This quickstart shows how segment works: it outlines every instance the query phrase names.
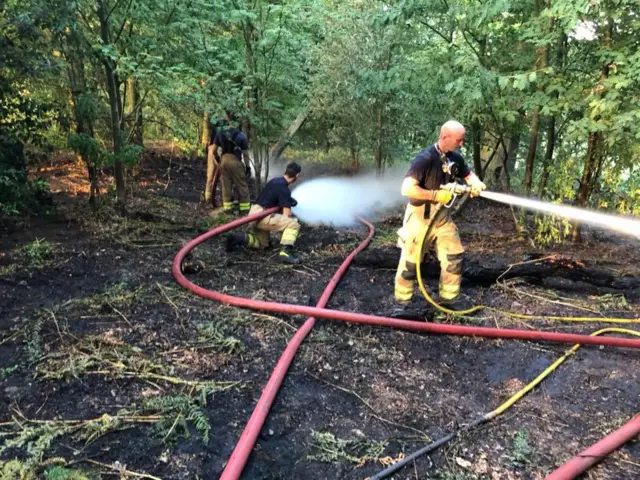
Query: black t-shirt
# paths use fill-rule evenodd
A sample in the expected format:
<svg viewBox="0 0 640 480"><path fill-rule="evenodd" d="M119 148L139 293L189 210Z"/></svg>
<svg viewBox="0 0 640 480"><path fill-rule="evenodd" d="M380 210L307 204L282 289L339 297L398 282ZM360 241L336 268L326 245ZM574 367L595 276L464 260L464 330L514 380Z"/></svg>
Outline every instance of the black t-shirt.
<svg viewBox="0 0 640 480"><path fill-rule="evenodd" d="M223 154L230 153L234 154L240 161L242 157L242 151L248 149L248 141L246 135L241 131L236 128L230 127L232 128L223 128L218 131L215 138L214 143L221 148Z"/></svg>
<svg viewBox="0 0 640 480"><path fill-rule="evenodd" d="M292 208L292 199L288 184L284 177L276 177L267 182L259 197L257 198L256 203L266 209L272 207L277 206L281 208Z"/></svg>
<svg viewBox="0 0 640 480"><path fill-rule="evenodd" d="M451 151L443 154L438 151L434 143L420 151L412 161L405 177L411 177L417 180L420 188L431 190L435 190L448 183L452 182L454 178L464 178L469 175L471 171L466 164L462 155L455 151ZM446 161L453 162L457 167L457 172L455 177L446 171Z"/></svg>

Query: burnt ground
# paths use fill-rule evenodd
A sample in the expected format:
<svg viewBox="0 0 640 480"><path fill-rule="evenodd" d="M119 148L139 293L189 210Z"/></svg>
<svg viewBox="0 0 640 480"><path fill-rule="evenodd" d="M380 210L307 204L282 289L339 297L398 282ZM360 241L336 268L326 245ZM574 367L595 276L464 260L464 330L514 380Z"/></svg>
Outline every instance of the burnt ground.
<svg viewBox="0 0 640 480"><path fill-rule="evenodd" d="M49 218L13 220L0 238L0 473L10 478L66 478L105 478L141 474L164 479L212 479L218 477L283 347L304 318L239 309L198 298L178 286L170 275L171 260L182 243L222 221L198 203L203 167L173 160L158 151L146 154L126 215L117 215L105 200L93 211L81 195L55 194L56 213ZM293 362L243 475L242 479L364 479L401 455L498 406L566 350L564 345L435 336L319 319ZM538 387L501 416L394 475L394 479L537 479L638 412L640 393L640 352L622 349L583 347ZM638 316L638 288L632 288L640 247L602 232L590 234L587 243L537 249L516 233L510 208L476 200L457 219L468 254L464 291L473 300L520 313ZM190 278L199 285L242 296L313 306L336 267L365 234L364 228L304 227L298 246L303 265L290 268L271 261L275 251L225 253L220 239L213 238L192 252ZM327 308L377 314L389 312L398 251L393 244L402 213L401 208L376 221L377 236L346 273ZM640 477L640 443L632 441L587 474L589 479L635 479ZM553 254L574 263L550 273L511 278L500 283L483 280L483 268L498 268ZM605 324L514 320L491 311L462 323L590 333ZM630 282L590 282L590 272L601 273ZM416 304L429 318L439 322L455 321L428 310L424 302ZM577 280L570 265L587 265L591 270ZM427 266L427 284L437 286L437 269ZM58 178L69 166L58 165Z"/></svg>

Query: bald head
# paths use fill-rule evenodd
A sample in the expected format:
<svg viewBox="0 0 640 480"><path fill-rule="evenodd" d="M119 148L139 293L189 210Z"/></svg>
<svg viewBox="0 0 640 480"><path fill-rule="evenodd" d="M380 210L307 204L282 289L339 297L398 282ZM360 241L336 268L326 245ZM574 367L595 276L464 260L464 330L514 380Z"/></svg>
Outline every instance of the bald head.
<svg viewBox="0 0 640 480"><path fill-rule="evenodd" d="M444 153L454 150L462 146L464 140L465 130L464 126L459 121L451 120L443 124L440 129L438 144L439 149Z"/></svg>

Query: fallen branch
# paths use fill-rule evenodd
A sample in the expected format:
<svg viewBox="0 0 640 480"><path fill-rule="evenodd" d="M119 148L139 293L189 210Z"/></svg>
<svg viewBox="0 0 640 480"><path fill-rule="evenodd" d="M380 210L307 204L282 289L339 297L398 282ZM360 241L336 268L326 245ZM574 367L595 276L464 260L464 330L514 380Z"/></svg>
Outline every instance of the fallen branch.
<svg viewBox="0 0 640 480"><path fill-rule="evenodd" d="M81 461L89 463L118 472L122 479L122 476L131 476L139 478L143 478L153 480L162 480L161 478L157 477L144 473L140 473L133 471L127 469L125 465L122 465L118 462L114 462L114 464L108 464L100 462L95 460L89 459L85 459Z"/></svg>

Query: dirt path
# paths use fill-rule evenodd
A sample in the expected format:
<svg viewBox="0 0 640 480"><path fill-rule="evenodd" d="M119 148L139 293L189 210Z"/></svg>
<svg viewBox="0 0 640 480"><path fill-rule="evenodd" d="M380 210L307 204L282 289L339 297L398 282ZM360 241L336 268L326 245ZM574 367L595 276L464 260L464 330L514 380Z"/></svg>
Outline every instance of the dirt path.
<svg viewBox="0 0 640 480"><path fill-rule="evenodd" d="M35 468L41 474L66 467L46 465L47 459L65 459L67 469L107 478L120 468L165 479L217 478L280 352L302 318L265 314L223 306L192 296L178 286L170 275L171 260L182 243L220 221L197 205L203 168L154 155L146 159L127 216L117 216L106 206L93 214L81 199L58 194L57 215L2 234L0 244L0 462L19 458L4 468ZM243 475L247 479L363 479L382 468L382 462L414 448L497 406L565 350L555 345L433 336L320 320L297 356ZM637 412L640 404L640 352L584 347L538 388L500 418L397 474L395 479L536 479ZM292 268L266 260L272 253L224 252L221 241L214 239L193 252L205 267L189 277L201 285L245 296L313 305L333 271L365 232L359 228L341 229L305 227L298 247L305 266ZM478 201L468 207L458 222L471 266L519 263L535 255L561 254L627 275L640 249L631 243L592 238L590 244L537 251L515 234L509 209ZM517 277L504 284L480 285L467 281L464 292L475 300L517 311L535 313L582 313L558 302L630 316L639 308L634 292L590 290L589 284ZM364 259L349 270L329 303L329 308L379 314L390 310L395 258L394 235L401 218L400 210L377 222L378 232ZM636 440L610 457L587 477L595 479L635 479L640 477L640 445ZM589 332L597 325L534 323L536 328ZM527 328L525 324L495 315L476 323Z"/></svg>

